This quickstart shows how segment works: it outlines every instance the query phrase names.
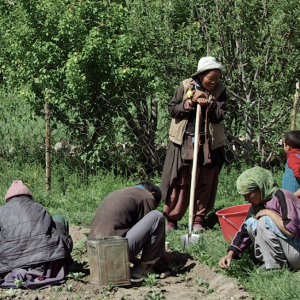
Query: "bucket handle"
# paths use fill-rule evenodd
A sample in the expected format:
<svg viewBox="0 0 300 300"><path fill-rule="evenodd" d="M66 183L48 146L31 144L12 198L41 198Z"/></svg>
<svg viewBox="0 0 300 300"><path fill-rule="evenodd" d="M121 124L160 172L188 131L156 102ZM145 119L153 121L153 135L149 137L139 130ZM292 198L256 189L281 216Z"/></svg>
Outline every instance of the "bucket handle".
<svg viewBox="0 0 300 300"><path fill-rule="evenodd" d="M222 218L225 219L225 220L238 228L240 228L240 225L238 225L234 223L228 219L223 215Z"/></svg>

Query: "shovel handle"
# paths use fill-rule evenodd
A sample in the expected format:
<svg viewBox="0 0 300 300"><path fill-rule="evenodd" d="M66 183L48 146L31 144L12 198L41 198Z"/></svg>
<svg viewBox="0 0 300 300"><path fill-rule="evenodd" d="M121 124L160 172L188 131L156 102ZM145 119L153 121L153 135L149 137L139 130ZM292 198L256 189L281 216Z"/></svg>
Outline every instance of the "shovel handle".
<svg viewBox="0 0 300 300"><path fill-rule="evenodd" d="M201 111L201 107L198 103L197 105L196 112L196 120L195 129L194 142L193 161L192 168L191 185L190 192L189 213L189 235L191 235L192 231L193 222L194 206L195 190L196 176L197 166L198 156L199 142L199 138Z"/></svg>

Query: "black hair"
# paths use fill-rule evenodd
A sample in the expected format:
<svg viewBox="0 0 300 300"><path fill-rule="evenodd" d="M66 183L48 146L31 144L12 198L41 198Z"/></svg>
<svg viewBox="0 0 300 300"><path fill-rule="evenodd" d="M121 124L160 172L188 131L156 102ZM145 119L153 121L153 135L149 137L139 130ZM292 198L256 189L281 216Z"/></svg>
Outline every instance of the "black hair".
<svg viewBox="0 0 300 300"><path fill-rule="evenodd" d="M294 130L286 133L284 139L285 144L289 146L293 149L300 149L300 130Z"/></svg>
<svg viewBox="0 0 300 300"><path fill-rule="evenodd" d="M161 200L162 195L161 194L160 188L159 187L154 185L152 182L148 181L144 181L137 184L143 185L146 189L147 190L150 192L154 192L155 194L153 195L155 199L156 203L157 207L158 206Z"/></svg>

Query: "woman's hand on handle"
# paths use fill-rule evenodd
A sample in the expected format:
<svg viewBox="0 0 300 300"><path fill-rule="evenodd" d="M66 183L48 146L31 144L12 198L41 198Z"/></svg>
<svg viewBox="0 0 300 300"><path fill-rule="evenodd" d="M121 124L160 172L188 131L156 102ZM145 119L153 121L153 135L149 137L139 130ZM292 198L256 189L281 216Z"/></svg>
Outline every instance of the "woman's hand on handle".
<svg viewBox="0 0 300 300"><path fill-rule="evenodd" d="M208 104L208 96L205 92L198 90L196 90L193 96L192 101L193 103L197 103L201 105L199 106L207 106Z"/></svg>

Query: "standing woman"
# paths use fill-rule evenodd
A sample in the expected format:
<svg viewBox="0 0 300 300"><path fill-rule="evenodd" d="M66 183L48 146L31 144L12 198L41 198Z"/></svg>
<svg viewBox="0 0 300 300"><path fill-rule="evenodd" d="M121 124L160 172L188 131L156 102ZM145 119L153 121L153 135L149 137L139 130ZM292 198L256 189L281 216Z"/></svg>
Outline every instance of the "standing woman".
<svg viewBox="0 0 300 300"><path fill-rule="evenodd" d="M170 141L168 147L163 171L161 184L162 198L165 203L163 213L167 220L166 230L177 229L177 222L182 218L186 211L189 203L193 154L193 146L196 116L196 106L201 105L200 138L200 143L197 168L194 209L195 215L193 229L194 232L200 232L205 230L205 226L204 221L207 214L213 207L215 200L218 182L218 177L225 159L224 143L225 136L222 122L225 113L226 89L224 85L220 80L220 76L225 73L225 68L222 64L218 63L214 57L207 56L200 59L198 65L198 71L191 76L191 78L184 80L178 88L168 106L169 112L172 119L169 134Z"/></svg>

